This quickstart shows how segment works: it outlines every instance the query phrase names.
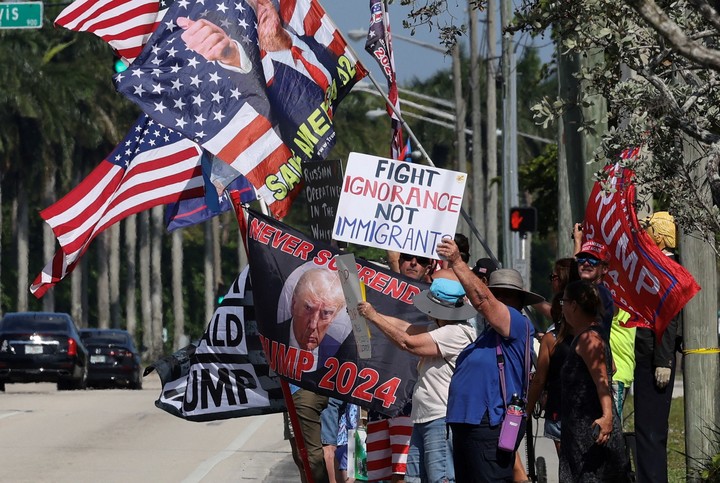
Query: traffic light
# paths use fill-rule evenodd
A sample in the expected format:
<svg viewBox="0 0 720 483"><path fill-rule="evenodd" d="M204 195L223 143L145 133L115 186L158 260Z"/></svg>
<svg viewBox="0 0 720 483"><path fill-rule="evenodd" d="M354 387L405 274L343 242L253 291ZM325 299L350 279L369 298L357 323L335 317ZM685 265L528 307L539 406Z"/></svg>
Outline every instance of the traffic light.
<svg viewBox="0 0 720 483"><path fill-rule="evenodd" d="M510 209L510 231L519 232L533 232L537 230L537 210L533 207L514 207Z"/></svg>

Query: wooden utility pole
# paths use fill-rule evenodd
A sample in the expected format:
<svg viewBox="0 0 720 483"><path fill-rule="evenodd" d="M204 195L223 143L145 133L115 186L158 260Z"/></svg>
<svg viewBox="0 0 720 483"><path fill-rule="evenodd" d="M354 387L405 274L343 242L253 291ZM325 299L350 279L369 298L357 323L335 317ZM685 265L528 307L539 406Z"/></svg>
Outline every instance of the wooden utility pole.
<svg viewBox="0 0 720 483"><path fill-rule="evenodd" d="M718 353L692 352L718 346L718 331L717 312L718 308L717 285L717 269L716 256L711 246L695 234L680 231L680 262L693 276L702 289L684 308L683 319L683 338L685 353L682 364L683 374L685 417L685 449L688 481L700 481L696 473L717 449L714 445L718 441L711 431L717 431L720 418L720 362ZM707 158L690 144L686 138L684 153L686 159L702 157L702 162L697 166L693 175L699 179L706 176ZM711 205L709 190L705 189L696 195L705 198L707 205Z"/></svg>
<svg viewBox="0 0 720 483"><path fill-rule="evenodd" d="M486 146L487 172L485 200L486 212L485 223L486 241L493 253L498 253L498 186L496 182L497 176L497 95L496 91L497 73L496 61L497 57L496 43L497 45L496 29L497 5L495 0L487 0L487 46L488 56L486 64Z"/></svg>
<svg viewBox="0 0 720 483"><path fill-rule="evenodd" d="M480 227L482 236L486 236L487 231L485 225L486 213L485 209L486 185L483 171L482 134L480 76L479 41L478 30L479 26L477 9L470 2L468 6L470 37L470 81L471 103L472 141L472 178L471 182L472 190L472 204L470 212L476 227ZM474 263L475 259L487 256L479 240L474 236L470 236L471 243L470 248L471 257L470 264Z"/></svg>
<svg viewBox="0 0 720 483"><path fill-rule="evenodd" d="M456 43L453 47L451 52L452 58L452 67L455 102L455 113L456 117L455 121L456 137L456 170L464 173L468 172L467 165L467 155L465 125L466 107L462 92L462 75L460 45ZM470 232L469 227L463 223L459 223L458 228L460 232L468 236ZM467 197L463 197L463 208L467 214L469 205Z"/></svg>

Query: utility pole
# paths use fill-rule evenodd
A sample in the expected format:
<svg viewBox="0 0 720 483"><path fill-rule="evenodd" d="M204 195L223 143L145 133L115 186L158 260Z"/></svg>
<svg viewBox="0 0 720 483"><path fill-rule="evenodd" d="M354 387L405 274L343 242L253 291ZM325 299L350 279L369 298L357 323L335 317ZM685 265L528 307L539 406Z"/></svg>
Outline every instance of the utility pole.
<svg viewBox="0 0 720 483"><path fill-rule="evenodd" d="M487 216L485 218L486 242L494 253L498 253L498 187L495 181L497 177L497 97L496 93L497 71L496 61L497 57L496 44L497 44L496 31L497 5L496 0L487 0L487 46L488 56L486 64L486 135L487 183L485 203Z"/></svg>
<svg viewBox="0 0 720 483"><path fill-rule="evenodd" d="M702 240L698 234L686 233L680 229L680 239L681 263L693 276L702 289L690 301L683 310L683 341L686 354L682 357L685 417L685 449L688 481L701 481L693 470L699 470L713 452L713 446L717 440L712 437L712 431L717 431L717 423L720 419L720 382L717 376L720 372L720 365L717 353L691 352L700 349L718 347L717 320L717 270L716 257L710 245ZM706 153L701 153L690 144L692 140L685 138L684 155L686 159L703 157L692 176L700 178L706 176L707 162ZM707 205L711 204L709 191L705 189L697 195L705 198Z"/></svg>
<svg viewBox="0 0 720 483"><path fill-rule="evenodd" d="M456 170L460 172L467 173L467 157L465 125L466 112L466 108L462 92L462 75L460 51L460 46L457 42L453 47L451 52L452 58L452 65L454 92L456 111L455 128L457 137L456 140ZM469 227L464 223L458 223L459 231L467 236L470 234ZM468 201L467 197L463 197L462 205L466 213L468 212Z"/></svg>
<svg viewBox="0 0 720 483"><path fill-rule="evenodd" d="M482 161L483 161L481 140L482 132L480 82L480 62L478 48L478 30L479 26L477 9L469 2L468 7L470 38L470 80L471 102L472 137L472 205L470 213L475 225L481 227L483 236L487 236L485 201L486 197L486 182L484 177ZM471 243L470 252L473 258L470 262L471 266L476 259L487 255L483 254L482 245L476 237L470 237Z"/></svg>
<svg viewBox="0 0 720 483"><path fill-rule="evenodd" d="M517 180L518 173L517 140L516 69L512 34L504 31L510 22L512 15L512 4L509 0L502 3L501 24L503 29L502 46L503 90L503 202L502 210L503 214L503 239L504 251L503 255L504 267L518 269L526 280L527 278L527 267L515 267L519 250L519 238L517 233L510 231L509 209L518 204L518 187Z"/></svg>

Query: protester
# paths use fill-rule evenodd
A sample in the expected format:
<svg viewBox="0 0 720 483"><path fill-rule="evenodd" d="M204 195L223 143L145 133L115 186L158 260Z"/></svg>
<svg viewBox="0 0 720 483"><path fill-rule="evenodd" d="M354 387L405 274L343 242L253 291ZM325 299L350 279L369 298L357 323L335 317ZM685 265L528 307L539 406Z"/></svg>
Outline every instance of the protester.
<svg viewBox="0 0 720 483"><path fill-rule="evenodd" d="M610 291L603 283L603 278L608 272L611 255L607 247L603 244L594 240L589 240L580 245L579 241L583 235L579 224L575 224L574 237L576 249L575 257L577 262L579 275L580 279L588 281L598 286L599 292L603 306L602 325L601 323L602 334L606 342L609 342L610 330L612 319L617 311Z"/></svg>
<svg viewBox="0 0 720 483"><path fill-rule="evenodd" d="M521 274L513 269L499 269L491 273L489 280L488 287L493 294L504 304L521 312L525 306L539 304L544 301L543 297L537 294L530 292L526 292L523 288L523 283ZM528 480L525 464L520 454L516 452L513 474L513 481L518 482L523 482ZM529 412L533 406L526 406Z"/></svg>
<svg viewBox="0 0 720 483"><path fill-rule="evenodd" d="M512 394L523 394L525 378L525 350L532 334L531 323L517 310L502 303L462 260L455 241L445 238L437 245L437 252L441 258L445 259L462 284L471 303L482 315L484 328L476 340L459 355L449 388L447 418L452 431L453 457L457 481L467 482L512 481L515 451L505 451L498 448L501 422ZM501 347L504 361L504 375L507 400L503 400L496 347Z"/></svg>
<svg viewBox="0 0 720 483"><path fill-rule="evenodd" d="M495 262L490 258L481 258L476 261L474 266L472 269L473 273L479 278L487 285L489 282L489 278L492 273L499 268Z"/></svg>
<svg viewBox="0 0 720 483"><path fill-rule="evenodd" d="M538 355L535 374L531 380L527 404L528 412L533 411L544 390L547 396L544 403L544 436L552 440L559 456L560 452L561 428L561 370L569 352L573 336L571 330L562 317L555 322L554 327L545 334L542 338ZM559 303L562 293L556 297Z"/></svg>
<svg viewBox="0 0 720 483"><path fill-rule="evenodd" d="M564 289L569 282L579 279L578 267L575 258L562 258L555 261L552 273L549 277L551 283L552 293L551 302L545 301L533 305L533 308L543 316L555 323L561 318L561 308L555 296L563 293Z"/></svg>
<svg viewBox="0 0 720 483"><path fill-rule="evenodd" d="M329 483L337 483L336 472L336 455L340 416L341 412L344 412L346 403L338 398L329 397L327 407L321 412L321 441L326 469L327 469Z"/></svg>
<svg viewBox="0 0 720 483"><path fill-rule="evenodd" d="M379 328L398 347L421 357L418 366L418 377L413 393L411 417L413 424L405 481L410 482L451 482L455 480L452 458L452 445L446 428L447 393L457 357L461 351L476 338L477 332L468 320L478 313L465 300L465 292L457 280L435 277L431 287L415 296L413 302L416 308L427 315L433 321L427 325L412 325L400 319L377 313L370 303L362 302L358 305L359 313Z"/></svg>
<svg viewBox="0 0 720 483"><path fill-rule="evenodd" d="M679 314L669 324L659 341L651 329L637 328L635 343L634 399L637 460L636 469L637 481L641 483L667 481L667 452L668 422L675 376L675 351L680 346L681 328L681 315ZM657 212L645 222L647 232L665 255L675 258L673 250L676 250L676 229L673 217L667 212Z"/></svg>
<svg viewBox="0 0 720 483"><path fill-rule="evenodd" d="M626 398L634 379L635 359L635 349L636 327L625 327L625 323L630 319L630 314L619 308L617 314L613 317L612 321L610 337L610 344L614 365L614 371L612 375L612 380L613 398L621 424L623 423L623 412L624 402Z"/></svg>
<svg viewBox="0 0 720 483"><path fill-rule="evenodd" d="M367 456L369 481L375 481L390 478L393 483L398 483L404 480L407 468L407 461L413 424L411 418L412 404L408 403L397 416L390 418L374 410L368 410L367 439ZM421 281L429 281L432 262L431 258L390 251L386 251L390 269L414 280Z"/></svg>
<svg viewBox="0 0 720 483"><path fill-rule="evenodd" d="M561 379L562 393L562 424L559 480L565 482L608 481L619 482L628 481L629 467L619 420L612 398L610 384L610 349L602 334L602 329L598 322L603 314L603 308L597 284L582 279L568 284L561 302L563 316L576 335L563 367Z"/></svg>

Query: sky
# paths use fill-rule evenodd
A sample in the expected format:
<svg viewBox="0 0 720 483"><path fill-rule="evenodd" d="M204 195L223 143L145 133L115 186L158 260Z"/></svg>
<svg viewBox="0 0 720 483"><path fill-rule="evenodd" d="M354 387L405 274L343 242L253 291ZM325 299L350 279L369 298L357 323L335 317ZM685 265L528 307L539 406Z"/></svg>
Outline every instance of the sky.
<svg viewBox="0 0 720 483"><path fill-rule="evenodd" d="M415 77L421 80L426 79L439 70L452 68L450 56L404 41L399 37L408 37L441 47L437 26L432 29L424 25L418 26L415 31L415 35L411 35L411 30L403 28L402 22L410 11L410 7L400 5L400 0L395 0L389 7L396 71L399 85L403 86ZM370 16L368 0L320 0L321 4L355 50L361 61L372 73L377 80L384 83L379 66L364 49L364 40L354 41L349 38L349 31L362 30L366 35ZM449 12L440 18L441 22L449 22L455 25L467 24L466 0L448 0ZM549 60L552 48L548 37L533 40L528 36L521 36L517 34L516 41L520 46L534 44L540 47L542 60ZM470 39L466 36L460 41L467 44ZM484 37L484 24L481 24L481 36ZM484 14L480 13L480 19L484 21ZM461 3L466 8L460 8ZM498 44L497 51L501 52ZM496 38L501 39L499 33Z"/></svg>

